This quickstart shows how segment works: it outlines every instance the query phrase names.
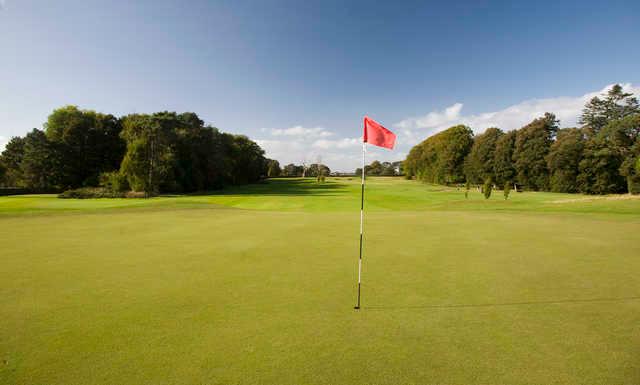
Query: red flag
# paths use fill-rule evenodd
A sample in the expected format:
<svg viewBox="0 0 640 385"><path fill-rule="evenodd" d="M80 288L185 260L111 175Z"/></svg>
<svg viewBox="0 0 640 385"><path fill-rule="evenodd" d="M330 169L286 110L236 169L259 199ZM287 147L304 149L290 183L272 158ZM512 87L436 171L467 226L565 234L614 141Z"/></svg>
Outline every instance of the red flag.
<svg viewBox="0 0 640 385"><path fill-rule="evenodd" d="M378 123L365 115L364 120L364 128L363 141L377 146L386 148L393 149L395 142L396 138L395 134Z"/></svg>

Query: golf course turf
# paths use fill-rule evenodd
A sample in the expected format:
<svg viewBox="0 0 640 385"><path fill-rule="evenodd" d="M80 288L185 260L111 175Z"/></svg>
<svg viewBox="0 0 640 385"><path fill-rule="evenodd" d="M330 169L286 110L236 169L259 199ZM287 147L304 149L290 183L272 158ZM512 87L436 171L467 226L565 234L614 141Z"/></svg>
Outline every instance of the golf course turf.
<svg viewBox="0 0 640 385"><path fill-rule="evenodd" d="M513 191L507 201L498 190L488 201L474 188L465 200L464 190L393 178L371 178L367 181L362 309L354 311L358 246L360 185L358 178L330 178L322 185L311 179L283 179L201 195L167 196L148 199L64 200L51 195L0 197L0 384L640 384L640 199L628 196L601 197Z"/></svg>

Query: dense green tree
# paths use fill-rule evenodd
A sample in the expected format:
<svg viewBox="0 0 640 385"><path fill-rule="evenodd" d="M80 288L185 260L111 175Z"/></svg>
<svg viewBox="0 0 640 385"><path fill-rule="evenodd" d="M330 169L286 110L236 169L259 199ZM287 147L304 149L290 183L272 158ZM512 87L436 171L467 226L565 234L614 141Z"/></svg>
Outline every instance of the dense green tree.
<svg viewBox="0 0 640 385"><path fill-rule="evenodd" d="M269 159L267 161L267 176L270 177L279 177L282 171L280 167L279 163L277 160Z"/></svg>
<svg viewBox="0 0 640 385"><path fill-rule="evenodd" d="M307 177L329 176L331 171L329 167L323 164L319 164L315 163L310 165L309 164L306 174Z"/></svg>
<svg viewBox="0 0 640 385"><path fill-rule="evenodd" d="M485 199L489 199L491 195L493 187L493 182L491 177L490 176L485 179L483 187L483 194L485 198Z"/></svg>
<svg viewBox="0 0 640 385"><path fill-rule="evenodd" d="M495 168L495 156L496 144L499 139L504 133L498 128L488 128L485 132L475 137L469 154L465 160L464 168L466 179L474 183L481 183L488 178L494 180Z"/></svg>
<svg viewBox="0 0 640 385"><path fill-rule="evenodd" d="M63 161L65 165L66 173L63 177L64 183L72 187L77 187L83 185L97 185L99 173L115 170L119 168L125 149L124 141L120 138L121 126L120 121L112 115L107 115L88 110L81 110L75 106L66 106L55 110L48 118L44 126L48 140L55 144L62 149Z"/></svg>
<svg viewBox="0 0 640 385"><path fill-rule="evenodd" d="M298 165L292 164L292 163L287 165L283 168L282 173L283 176L292 177L297 177L302 176L303 167Z"/></svg>
<svg viewBox="0 0 640 385"><path fill-rule="evenodd" d="M20 165L23 180L26 187L38 190L60 189L63 185L63 178L65 167L63 160L63 149L56 143L50 142L44 132L40 130L34 129L25 136L24 145L24 155Z"/></svg>
<svg viewBox="0 0 640 385"><path fill-rule="evenodd" d="M627 191L629 182L624 174L629 170L625 160L632 156L640 131L640 115L631 115L624 118L612 121L605 126L594 136L589 139L585 145L584 156L580 163L580 173L578 179L581 192L593 194L621 193ZM629 175L632 179L634 174Z"/></svg>
<svg viewBox="0 0 640 385"><path fill-rule="evenodd" d="M499 137L496 141L494 156L494 172L495 180L498 185L510 184L514 182L516 174L514 161L513 160L513 156L517 131L510 131Z"/></svg>
<svg viewBox="0 0 640 385"><path fill-rule="evenodd" d="M611 121L621 119L631 115L640 113L640 106L637 99L633 94L624 92L622 88L619 84L615 84L606 94L599 97L594 97L587 103L579 120L579 123L584 125L587 133L591 136L595 135L605 126Z"/></svg>
<svg viewBox="0 0 640 385"><path fill-rule="evenodd" d="M25 139L20 137L13 137L6 145L4 150L0 156L0 160L6 169L4 179L4 185L11 187L25 187L22 173L21 164L24 157L24 153Z"/></svg>
<svg viewBox="0 0 640 385"><path fill-rule="evenodd" d="M258 144L243 135L235 135L223 133L224 142L228 152L227 152L231 165L229 176L232 184L243 184L256 182L266 175L266 168L267 164L264 152Z"/></svg>
<svg viewBox="0 0 640 385"><path fill-rule="evenodd" d="M172 171L174 158L174 150L171 145L175 142L175 133L167 122L167 117L164 112L152 115L138 114L127 115L123 120L122 138L127 142L127 150L121 166L122 173L126 176L131 187L137 191L143 191L148 195L154 194L160 191L160 186Z"/></svg>
<svg viewBox="0 0 640 385"><path fill-rule="evenodd" d="M546 159L558 129L558 121L552 113L545 113L544 117L536 119L527 125L518 130L516 134L514 153L513 155L518 182L533 190L549 190L549 174Z"/></svg>
<svg viewBox="0 0 640 385"><path fill-rule="evenodd" d="M464 160L469 152L473 142L473 133L469 127L462 125L458 125L450 128L428 138L411 149L404 163L406 175L410 177L415 175L417 178L426 182L447 184L461 182L465 180L463 169Z"/></svg>
<svg viewBox="0 0 640 385"><path fill-rule="evenodd" d="M579 164L583 156L585 141L583 131L576 128L568 128L558 130L557 139L551 146L546 159L550 174L550 191L571 193L579 191L577 180L579 172Z"/></svg>
<svg viewBox="0 0 640 385"><path fill-rule="evenodd" d="M5 183L6 179L7 169L3 162L1 156L0 159L0 187L4 187L6 185Z"/></svg>

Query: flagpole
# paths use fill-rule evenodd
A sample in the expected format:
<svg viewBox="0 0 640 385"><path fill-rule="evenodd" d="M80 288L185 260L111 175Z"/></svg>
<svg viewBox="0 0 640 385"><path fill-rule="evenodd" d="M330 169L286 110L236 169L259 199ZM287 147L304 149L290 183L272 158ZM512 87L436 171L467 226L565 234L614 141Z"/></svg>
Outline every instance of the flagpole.
<svg viewBox="0 0 640 385"><path fill-rule="evenodd" d="M363 239L363 220L364 200L365 178L365 161L366 143L363 136L362 151L362 167L361 190L361 199L360 222L360 233L359 250L358 273L358 285L357 300L357 304L353 309L360 309L361 289L361 281L362 261Z"/></svg>

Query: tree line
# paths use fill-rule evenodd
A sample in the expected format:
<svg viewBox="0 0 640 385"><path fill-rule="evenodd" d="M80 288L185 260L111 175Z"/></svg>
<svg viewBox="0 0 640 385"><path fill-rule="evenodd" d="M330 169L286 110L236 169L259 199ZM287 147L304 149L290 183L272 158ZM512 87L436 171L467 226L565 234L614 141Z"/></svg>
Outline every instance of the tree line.
<svg viewBox="0 0 640 385"><path fill-rule="evenodd" d="M159 112L151 114L132 114L120 117L88 110L82 110L75 106L66 106L53 111L42 129L34 129L23 137L13 137L0 155L0 186L21 187L41 191L56 191L95 186L101 186L114 192L137 191L150 195L165 192L195 192L221 188L226 185L235 185L255 182L267 175L270 160L265 158L263 149L246 136L220 132L217 128L207 125L194 113Z"/></svg>
<svg viewBox="0 0 640 385"><path fill-rule="evenodd" d="M640 193L640 108L637 98L629 93L625 93L620 85L614 85L606 94L592 98L585 106L579 120L580 127L559 128L559 122L553 113L546 113L518 130L505 132L498 128L488 128L482 134L474 135L472 129L463 125L454 126L428 138L411 149L404 163L405 176L431 183L448 184L465 183L504 186L520 185L528 190L594 194L623 193Z"/></svg>
<svg viewBox="0 0 640 385"><path fill-rule="evenodd" d="M402 161L388 162L382 162L375 160L370 164L365 166L365 175L378 176L393 176L402 175L403 170L402 167ZM360 176L362 175L362 168L356 168L355 175Z"/></svg>

